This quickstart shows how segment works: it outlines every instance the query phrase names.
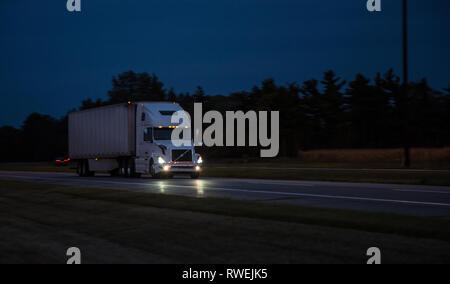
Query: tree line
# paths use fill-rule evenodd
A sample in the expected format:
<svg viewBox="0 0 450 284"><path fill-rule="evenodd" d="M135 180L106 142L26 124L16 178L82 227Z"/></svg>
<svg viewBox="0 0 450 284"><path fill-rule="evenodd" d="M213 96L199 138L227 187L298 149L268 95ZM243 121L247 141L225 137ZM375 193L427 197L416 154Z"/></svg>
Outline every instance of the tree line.
<svg viewBox="0 0 450 284"><path fill-rule="evenodd" d="M80 110L132 101L168 101L180 103L183 108L193 114L193 102L202 102L204 111L213 110L221 111L254 110L280 111L280 157L296 157L299 150L355 148L395 148L403 146L402 135L405 117L401 105L403 87L398 76L391 69L383 74L379 73L372 79L358 73L351 82L344 81L332 71L325 72L320 80L312 79L299 84L295 83L277 84L274 79L268 79L248 91L235 92L228 95L207 94L202 87L198 86L194 93L176 93L173 88L167 89L155 74L128 72L122 73L112 79L112 87L109 91L107 100L97 99L88 99L81 102ZM0 128L0 162L20 161L47 161L67 154L67 116L57 119L41 114L33 113L24 122L22 127L18 129L7 126ZM432 89L425 78L409 84L406 100L407 104L408 144L413 147L441 147L450 145L450 87L440 90ZM211 157L257 157L259 149L249 148L199 149Z"/></svg>

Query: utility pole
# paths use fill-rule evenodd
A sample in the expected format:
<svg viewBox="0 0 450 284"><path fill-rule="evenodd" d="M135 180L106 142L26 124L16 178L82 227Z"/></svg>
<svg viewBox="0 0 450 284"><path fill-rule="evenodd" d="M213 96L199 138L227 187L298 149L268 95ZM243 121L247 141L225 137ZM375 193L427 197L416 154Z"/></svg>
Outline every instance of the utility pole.
<svg viewBox="0 0 450 284"><path fill-rule="evenodd" d="M408 73L408 27L407 4L407 0L402 0L403 28L403 82L401 106L403 125L403 145L404 149L403 158L403 168L410 168L411 164L410 153L409 128L409 101L408 88L409 84Z"/></svg>

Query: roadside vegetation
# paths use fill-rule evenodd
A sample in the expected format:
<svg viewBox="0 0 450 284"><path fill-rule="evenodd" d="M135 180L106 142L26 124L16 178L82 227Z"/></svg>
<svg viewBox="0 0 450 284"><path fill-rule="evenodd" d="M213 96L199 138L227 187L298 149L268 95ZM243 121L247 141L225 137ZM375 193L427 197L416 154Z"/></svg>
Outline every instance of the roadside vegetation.
<svg viewBox="0 0 450 284"><path fill-rule="evenodd" d="M392 69L377 74L373 79L358 73L351 81L346 82L330 69L319 78L304 81L281 84L270 78L258 83L249 90L238 90L230 94L212 94L199 85L193 93L181 93L165 86L155 74L139 73L132 71L123 72L112 78L112 85L106 97L85 99L79 106L74 105L74 110L83 110L108 105L140 101L164 101L177 102L193 116L193 102L202 103L204 112L211 110L222 112L242 110L243 111L280 111L280 148L279 157L290 158L311 162L343 162L341 150L328 150L328 154L322 149L377 149L382 153L390 153L393 148L402 148L406 143L414 147L441 148L450 145L450 133L447 128L450 123L450 86L441 86L437 89L432 88L425 79L410 83L408 95L409 125L410 130L408 141L404 141L403 100L403 88L399 78ZM47 161L68 155L68 124L67 115L59 119L46 115L35 113L28 116L20 127L0 126L0 162L34 162ZM209 148L205 147L198 150L211 160L229 158L233 159L258 158L261 150L255 147ZM420 160L441 161L449 161L448 152L422 158L413 151L412 156L413 165ZM401 164L401 150L383 157L394 160L398 168ZM358 150L354 150L352 156L370 163L373 155L360 155ZM323 158L330 157L333 151L337 155L330 161ZM377 160L388 161L380 156Z"/></svg>
<svg viewBox="0 0 450 284"><path fill-rule="evenodd" d="M0 181L0 263L65 263L67 248L75 246L81 249L83 263L365 263L367 248L375 246L381 249L383 263L450 263L450 222L449 218L415 217L392 214L300 207L295 206L209 198L194 198L94 188L82 188L34 183Z"/></svg>
<svg viewBox="0 0 450 284"><path fill-rule="evenodd" d="M258 179L291 180L316 181L348 182L359 183L372 183L395 184L425 185L440 186L450 186L450 172L446 171L426 172L421 172L397 170L387 171L367 170L347 169L349 170L333 169L293 169L273 168L269 169L262 167L229 167L216 167L206 168L202 174L203 177L243 178Z"/></svg>

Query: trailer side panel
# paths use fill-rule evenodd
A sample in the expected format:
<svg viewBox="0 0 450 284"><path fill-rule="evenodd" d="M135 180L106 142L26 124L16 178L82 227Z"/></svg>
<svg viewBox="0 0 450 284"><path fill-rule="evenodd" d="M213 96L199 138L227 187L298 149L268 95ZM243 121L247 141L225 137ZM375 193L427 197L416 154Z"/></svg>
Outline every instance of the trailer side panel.
<svg viewBox="0 0 450 284"><path fill-rule="evenodd" d="M108 106L89 110L71 113L69 116L69 154L72 159L79 159L112 158L132 156L136 155L136 118L136 105L122 105Z"/></svg>

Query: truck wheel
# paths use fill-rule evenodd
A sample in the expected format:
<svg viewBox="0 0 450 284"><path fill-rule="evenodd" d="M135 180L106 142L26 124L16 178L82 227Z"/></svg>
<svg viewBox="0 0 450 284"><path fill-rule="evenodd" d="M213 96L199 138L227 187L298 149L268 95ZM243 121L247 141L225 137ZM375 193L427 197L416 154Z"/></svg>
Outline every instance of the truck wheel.
<svg viewBox="0 0 450 284"><path fill-rule="evenodd" d="M135 161L133 160L131 161L130 162L130 176L133 178L140 178L141 176L141 174L136 172L136 168Z"/></svg>
<svg viewBox="0 0 450 284"><path fill-rule="evenodd" d="M153 179L158 179L162 176L160 174L156 174L156 172L154 168L154 162L152 159L150 162L150 174Z"/></svg>
<svg viewBox="0 0 450 284"><path fill-rule="evenodd" d="M191 176L192 179L198 179L200 177L200 173L192 173Z"/></svg>
<svg viewBox="0 0 450 284"><path fill-rule="evenodd" d="M125 160L121 160L120 165L120 176L125 177L129 177L129 172L130 174L129 164L128 160L124 159Z"/></svg>

